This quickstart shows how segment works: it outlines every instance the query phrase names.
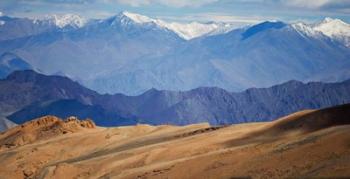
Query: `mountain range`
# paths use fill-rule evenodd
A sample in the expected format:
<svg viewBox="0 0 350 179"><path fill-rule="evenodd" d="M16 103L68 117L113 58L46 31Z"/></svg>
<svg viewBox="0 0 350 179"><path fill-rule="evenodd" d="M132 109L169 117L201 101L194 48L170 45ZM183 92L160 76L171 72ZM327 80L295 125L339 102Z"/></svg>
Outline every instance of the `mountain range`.
<svg viewBox="0 0 350 179"><path fill-rule="evenodd" d="M194 23L184 24L165 21L127 12L123 12L109 18L88 20L75 15L52 16L42 19L31 19L0 16L0 54L12 54L27 63L26 67L48 75L57 74L66 76L100 93L139 95L153 88L164 90L184 91L200 87L218 87L230 91L240 91L253 87L266 87L292 80L307 82L311 81L340 82L350 78L350 56L349 39L350 25L338 19L327 18L322 22L313 24L297 23L288 23L276 21L268 21L236 29L233 24L216 22L204 23ZM19 68L15 67L11 70L4 69L1 64L0 72L5 75Z"/></svg>
<svg viewBox="0 0 350 179"><path fill-rule="evenodd" d="M130 125L139 123L156 124L171 124L182 125L205 122L216 125L250 122L267 121L301 110L323 108L350 102L350 80L338 83L328 83L314 82L305 84L297 81L292 81L267 88L253 88L237 93L214 87L203 87L187 91L171 91L152 89L138 96L128 96L121 94L110 95L106 94L102 95L92 90L86 88L66 77L56 76L47 76L30 70L12 72L7 78L0 81L0 114L6 114L7 118L16 123L21 124L29 120L46 115L55 115L64 118L71 116L77 116L82 119L91 118L97 125L108 126Z"/></svg>

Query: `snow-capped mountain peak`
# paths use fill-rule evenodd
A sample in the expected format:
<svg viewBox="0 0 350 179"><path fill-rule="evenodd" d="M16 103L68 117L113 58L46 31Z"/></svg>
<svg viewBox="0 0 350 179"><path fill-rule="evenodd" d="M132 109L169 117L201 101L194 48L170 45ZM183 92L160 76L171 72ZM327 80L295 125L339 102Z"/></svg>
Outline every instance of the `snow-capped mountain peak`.
<svg viewBox="0 0 350 179"><path fill-rule="evenodd" d="M154 22L155 20L146 16L134 13L131 13L127 11L123 11L121 14L129 18L135 22L135 23L139 23L141 24L145 23Z"/></svg>
<svg viewBox="0 0 350 179"><path fill-rule="evenodd" d="M164 28L168 30L172 31L182 38L186 40L189 40L198 37L206 35L213 35L227 32L231 30L235 27L231 24L225 23L215 23L217 22L206 23L192 22L188 23L172 22L168 22L163 20L151 18L143 15L138 14L125 11L124 11L115 17L119 17L120 22L125 25L129 24L130 23L143 24L152 23L156 25L161 28ZM114 23L113 21L112 24Z"/></svg>
<svg viewBox="0 0 350 179"><path fill-rule="evenodd" d="M317 31L321 32L325 35L333 39L335 39L341 42L345 45L349 47L350 47L350 25L339 19L335 19L327 17L320 23L314 25L313 29Z"/></svg>
<svg viewBox="0 0 350 179"><path fill-rule="evenodd" d="M334 19L327 17L320 23L315 25L314 28L315 30L323 32L325 35L330 36L340 36L338 35L346 36L350 36L350 25L346 23L339 19Z"/></svg>
<svg viewBox="0 0 350 179"><path fill-rule="evenodd" d="M119 24L123 26L127 26L131 24L136 24L141 25L146 23L150 23L154 20L146 16L145 16L138 14L132 13L125 11L122 12L116 15L106 19L106 20L109 24L113 26Z"/></svg>
<svg viewBox="0 0 350 179"><path fill-rule="evenodd" d="M327 17L322 21L318 23L312 24L307 24L300 22L291 24L292 27L298 32L302 35L317 37L325 36L330 38L343 44L348 47L350 47L350 25L339 19L335 19Z"/></svg>
<svg viewBox="0 0 350 179"><path fill-rule="evenodd" d="M73 27L80 28L84 26L86 22L86 19L83 18L78 15L74 14L67 14L59 15L55 14L53 15L49 15L45 16L44 20L50 21L51 22L57 26L57 27L62 28L69 26Z"/></svg>

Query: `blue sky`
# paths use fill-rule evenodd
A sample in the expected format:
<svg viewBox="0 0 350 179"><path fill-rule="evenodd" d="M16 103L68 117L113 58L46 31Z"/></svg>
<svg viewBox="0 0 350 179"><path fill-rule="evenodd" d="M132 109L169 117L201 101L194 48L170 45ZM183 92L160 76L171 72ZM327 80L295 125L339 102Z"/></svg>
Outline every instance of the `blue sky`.
<svg viewBox="0 0 350 179"><path fill-rule="evenodd" d="M326 17L339 18L350 23L350 0L0 0L0 11L7 15L14 16L39 17L48 14L75 13L90 18L104 18L118 13L124 10L166 20L181 21L220 21L242 23L252 23L267 20L279 20L291 22L294 21L306 21L311 22L318 21Z"/></svg>

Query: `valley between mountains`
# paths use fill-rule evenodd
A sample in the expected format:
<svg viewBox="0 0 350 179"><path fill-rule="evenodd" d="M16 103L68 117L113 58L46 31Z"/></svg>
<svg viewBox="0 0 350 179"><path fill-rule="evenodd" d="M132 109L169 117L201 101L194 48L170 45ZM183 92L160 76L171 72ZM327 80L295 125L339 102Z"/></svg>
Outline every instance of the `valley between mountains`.
<svg viewBox="0 0 350 179"><path fill-rule="evenodd" d="M350 105L343 105L319 110L305 110L292 114L271 122L252 123L224 126L211 126L207 123L184 126L162 125L158 126L142 125L107 128L97 126L91 121L82 121L73 117L63 120L54 116L45 116L20 125L0 134L0 178L149 178L236 178L243 177L266 178L323 177L333 178L350 176L350 138L348 134L350 129Z"/></svg>

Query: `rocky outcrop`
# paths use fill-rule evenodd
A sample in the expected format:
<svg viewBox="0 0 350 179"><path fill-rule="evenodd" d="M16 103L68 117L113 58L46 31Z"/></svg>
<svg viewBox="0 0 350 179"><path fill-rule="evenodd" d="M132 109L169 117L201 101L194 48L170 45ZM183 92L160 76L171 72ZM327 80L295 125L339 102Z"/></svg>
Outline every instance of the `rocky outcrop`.
<svg viewBox="0 0 350 179"><path fill-rule="evenodd" d="M5 132L0 135L0 148L10 148L20 146L34 142L40 140L47 139L61 135L71 133L75 133L83 130L92 129L96 127L94 122L90 119L84 120L82 121L75 117L70 117L64 120L54 116L45 116L40 118L29 121L19 126L12 128Z"/></svg>

